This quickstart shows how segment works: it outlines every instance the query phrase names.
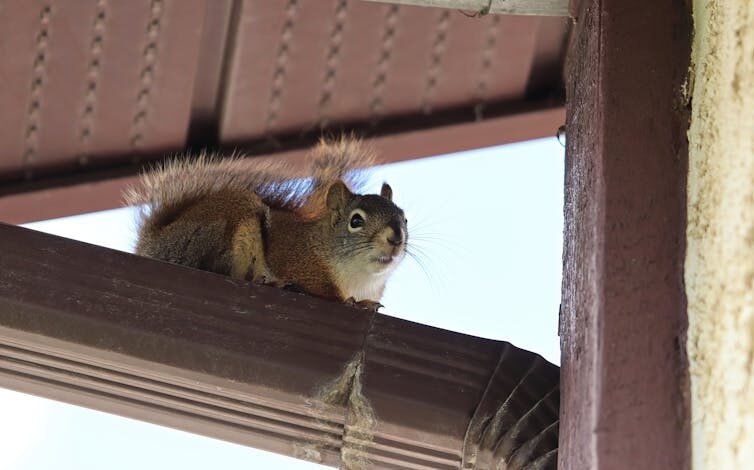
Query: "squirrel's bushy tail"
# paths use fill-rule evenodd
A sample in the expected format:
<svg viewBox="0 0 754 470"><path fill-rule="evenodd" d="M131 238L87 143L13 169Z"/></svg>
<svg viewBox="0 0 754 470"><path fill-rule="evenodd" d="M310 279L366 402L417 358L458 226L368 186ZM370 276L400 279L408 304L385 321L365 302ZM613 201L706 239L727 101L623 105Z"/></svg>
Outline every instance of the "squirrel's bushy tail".
<svg viewBox="0 0 754 470"><path fill-rule="evenodd" d="M363 169L375 164L376 160L375 156L371 149L360 141L352 137L343 137L336 140L321 139L308 156L310 159L311 177L302 183L307 187L302 190L289 191L286 193L300 194L304 197L297 197L295 205L299 213L305 217L312 217L322 212L326 204L327 192L332 183L339 180L344 181L351 190L358 193L362 193L367 181ZM286 191L275 191L274 194L285 194Z"/></svg>
<svg viewBox="0 0 754 470"><path fill-rule="evenodd" d="M126 205L143 205L138 223L140 230L151 220L160 219L159 215L190 203L203 196L224 189L250 190L259 195L267 205L296 211L305 209L306 214L314 213L324 206L327 188L338 179L345 181L354 191L358 191L364 182L360 170L373 164L375 160L372 151L360 141L351 137L343 137L333 140L322 139L307 157L310 167L309 173L299 175L290 165L273 157L263 158L245 157L241 154L233 154L228 157L203 153L194 158L175 158L161 164L141 176L140 183L125 192L124 198Z"/></svg>
<svg viewBox="0 0 754 470"><path fill-rule="evenodd" d="M311 162L311 173L316 181L327 183L340 179L345 180L353 179L347 183L360 184L359 178L361 174L357 170L372 166L376 160L374 154L370 148L358 139L344 136L336 140L321 139L309 155Z"/></svg>

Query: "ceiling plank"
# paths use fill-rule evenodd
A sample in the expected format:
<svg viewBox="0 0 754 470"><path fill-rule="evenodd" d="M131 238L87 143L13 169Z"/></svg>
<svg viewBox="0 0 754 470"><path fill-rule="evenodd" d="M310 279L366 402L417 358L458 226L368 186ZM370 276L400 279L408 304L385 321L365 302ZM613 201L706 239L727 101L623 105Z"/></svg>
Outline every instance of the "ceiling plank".
<svg viewBox="0 0 754 470"><path fill-rule="evenodd" d="M0 104L0 173L31 178L53 167L67 171L107 160L112 155L151 153L159 149L183 147L189 122L191 98L197 67L206 0L162 0L151 2L52 2L6 2L0 17Z"/></svg>

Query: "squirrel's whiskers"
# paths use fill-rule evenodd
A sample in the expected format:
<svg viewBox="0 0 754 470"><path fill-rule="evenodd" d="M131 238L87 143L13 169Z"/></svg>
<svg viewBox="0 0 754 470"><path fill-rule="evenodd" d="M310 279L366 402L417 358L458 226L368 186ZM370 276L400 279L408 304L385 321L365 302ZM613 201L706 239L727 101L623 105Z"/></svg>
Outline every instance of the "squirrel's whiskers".
<svg viewBox="0 0 754 470"><path fill-rule="evenodd" d="M447 256L462 256L463 244L455 243L447 238L446 234L439 232L431 231L433 223L429 220L420 219L416 221L409 221L409 231L411 235L406 247L406 255L419 267L433 292L438 295L444 292L449 274L444 268L449 265Z"/></svg>

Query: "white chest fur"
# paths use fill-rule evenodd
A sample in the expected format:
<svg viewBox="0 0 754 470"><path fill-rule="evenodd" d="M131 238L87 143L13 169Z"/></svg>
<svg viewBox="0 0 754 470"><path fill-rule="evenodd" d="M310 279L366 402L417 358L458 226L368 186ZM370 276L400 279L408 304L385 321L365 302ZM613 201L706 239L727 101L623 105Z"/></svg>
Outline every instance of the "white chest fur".
<svg viewBox="0 0 754 470"><path fill-rule="evenodd" d="M357 269L346 267L340 267L335 269L335 276L337 280L337 284L342 291L344 298L353 297L355 301L368 300L377 301L381 298L387 279L394 268L392 265L378 272L371 272L363 268Z"/></svg>

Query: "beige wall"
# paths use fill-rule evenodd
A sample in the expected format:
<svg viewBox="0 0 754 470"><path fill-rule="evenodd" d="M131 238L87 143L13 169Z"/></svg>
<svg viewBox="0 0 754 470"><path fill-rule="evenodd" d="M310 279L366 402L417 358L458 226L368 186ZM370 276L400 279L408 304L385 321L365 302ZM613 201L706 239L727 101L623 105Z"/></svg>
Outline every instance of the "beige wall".
<svg viewBox="0 0 754 470"><path fill-rule="evenodd" d="M754 0L694 0L695 36L693 46L693 65L689 87L692 94L692 120L689 132L688 231L688 247L685 276L688 299L689 329L688 345L692 394L692 448L694 469L754 469Z"/></svg>

